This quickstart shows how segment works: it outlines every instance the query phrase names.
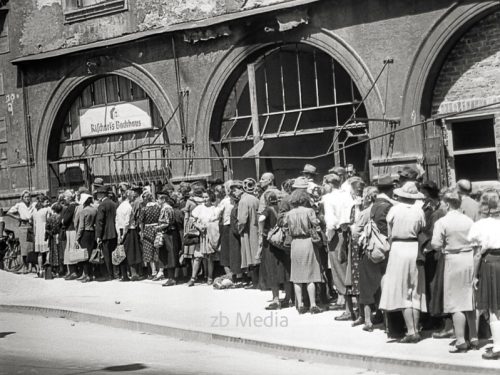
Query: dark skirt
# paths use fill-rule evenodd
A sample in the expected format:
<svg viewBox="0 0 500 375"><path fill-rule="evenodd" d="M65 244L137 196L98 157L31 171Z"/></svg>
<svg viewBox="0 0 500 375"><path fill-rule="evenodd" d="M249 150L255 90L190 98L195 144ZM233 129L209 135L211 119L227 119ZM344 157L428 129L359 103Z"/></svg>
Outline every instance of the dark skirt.
<svg viewBox="0 0 500 375"><path fill-rule="evenodd" d="M290 269L291 265L290 256L290 251L286 251L276 248L270 244L264 239L262 255L261 270L264 276L262 281L267 288L278 288L283 284L290 280Z"/></svg>
<svg viewBox="0 0 500 375"><path fill-rule="evenodd" d="M366 254L364 254L361 259L359 266L359 303L365 305L371 305L373 304L378 305L380 299L381 287L381 282L382 278L385 273L387 265L387 259L379 263L375 263L370 260Z"/></svg>
<svg viewBox="0 0 500 375"><path fill-rule="evenodd" d="M360 250L357 245L351 244L350 263L350 267L351 285L346 287L346 295L357 296L360 294L359 284L360 272L359 274L360 256Z"/></svg>
<svg viewBox="0 0 500 375"><path fill-rule="evenodd" d="M229 265L230 269L233 274L238 274L242 273L241 264L241 243L240 236L236 234L231 229L229 236L229 244L230 248L229 255Z"/></svg>
<svg viewBox="0 0 500 375"><path fill-rule="evenodd" d="M96 248L95 233L94 231L83 231L82 235L79 241L79 244L82 249L87 249L88 255L89 257L92 252L92 250Z"/></svg>
<svg viewBox="0 0 500 375"><path fill-rule="evenodd" d="M444 308L444 277L445 261L445 257L440 253L432 280L430 282L430 294L428 304L429 302L429 313L433 316L442 316Z"/></svg>
<svg viewBox="0 0 500 375"><path fill-rule="evenodd" d="M164 245L159 250L159 259L165 268L175 268L179 266L180 249L182 248L182 245L179 232L176 230L172 230L164 233Z"/></svg>
<svg viewBox="0 0 500 375"><path fill-rule="evenodd" d="M124 239L123 244L125 249L127 262L130 265L134 265L142 263L142 254L141 243L139 235L137 229L129 229Z"/></svg>
<svg viewBox="0 0 500 375"><path fill-rule="evenodd" d="M221 243L219 259L220 259L220 264L225 267L230 267L230 243L229 239L230 235L231 228L230 230L230 225L225 225L221 226Z"/></svg>
<svg viewBox="0 0 500 375"><path fill-rule="evenodd" d="M64 248L61 243L57 244L55 239L56 238L53 237L49 238L49 249L48 262L52 267L56 267L63 264L63 262L61 259L61 254L64 254Z"/></svg>
<svg viewBox="0 0 500 375"><path fill-rule="evenodd" d="M477 308L481 310L500 310L500 253L496 254L487 254L482 257L479 274L479 281L477 297Z"/></svg>

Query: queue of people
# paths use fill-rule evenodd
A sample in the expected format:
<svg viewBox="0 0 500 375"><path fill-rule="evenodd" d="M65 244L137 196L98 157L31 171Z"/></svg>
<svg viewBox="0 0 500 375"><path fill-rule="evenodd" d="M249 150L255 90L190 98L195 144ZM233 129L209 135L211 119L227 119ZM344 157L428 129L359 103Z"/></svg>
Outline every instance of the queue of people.
<svg viewBox="0 0 500 375"><path fill-rule="evenodd" d="M307 164L299 177L284 181L280 188L276 188L273 173L264 173L258 183L252 179L217 182L208 186L206 182L182 183L176 188L167 185L154 195L150 186L131 186L121 183L117 191L97 180L91 188L81 187L78 191L66 190L52 203L47 196L40 196L33 202L29 191L22 192L20 201L5 213L19 222L14 231L19 243L18 263L9 261L5 268L22 274L35 269L38 276L47 279L58 277L82 282L119 280L124 281L155 280L168 287L184 282L189 288L204 283L219 288L257 288L272 292L272 302L264 308L270 311L294 306L300 314L317 314L327 310L344 310L335 320L350 322L368 332L379 326L402 343L416 343L422 339L421 330L434 330L433 338L454 338L450 353L460 353L480 348L480 321L487 321L493 344L482 356L486 359L500 359L500 196L498 190L486 189L475 200L471 197L472 183L461 179L454 187L439 189L434 182L421 180L417 171L410 167L403 168L396 179L388 175L379 177L368 186L351 168L334 167L320 180L315 167Z"/></svg>

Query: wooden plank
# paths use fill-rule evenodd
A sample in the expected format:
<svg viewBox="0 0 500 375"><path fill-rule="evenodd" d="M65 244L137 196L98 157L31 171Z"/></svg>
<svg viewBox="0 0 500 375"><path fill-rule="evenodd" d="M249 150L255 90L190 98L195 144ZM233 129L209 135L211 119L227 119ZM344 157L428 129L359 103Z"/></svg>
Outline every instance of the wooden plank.
<svg viewBox="0 0 500 375"><path fill-rule="evenodd" d="M259 117L258 113L257 90L256 85L255 64L248 64L247 67L250 98L250 106L252 118L252 126L253 142L255 146L260 140L260 136ZM260 175L260 159L256 158L255 161L256 173L257 179Z"/></svg>

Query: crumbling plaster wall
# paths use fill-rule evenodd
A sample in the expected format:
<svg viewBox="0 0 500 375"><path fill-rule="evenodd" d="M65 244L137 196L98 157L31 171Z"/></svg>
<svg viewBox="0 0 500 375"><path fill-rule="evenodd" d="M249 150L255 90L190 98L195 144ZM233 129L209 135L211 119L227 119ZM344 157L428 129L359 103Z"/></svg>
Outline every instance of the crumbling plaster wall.
<svg viewBox="0 0 500 375"><path fill-rule="evenodd" d="M128 10L113 14L72 23L64 23L64 10L62 2L67 0L17 0L13 10L16 14L16 19L22 20L20 43L20 55L28 55L55 50L112 38L131 33L148 30L185 22L204 19L224 14L290 1L291 0L128 0Z"/></svg>

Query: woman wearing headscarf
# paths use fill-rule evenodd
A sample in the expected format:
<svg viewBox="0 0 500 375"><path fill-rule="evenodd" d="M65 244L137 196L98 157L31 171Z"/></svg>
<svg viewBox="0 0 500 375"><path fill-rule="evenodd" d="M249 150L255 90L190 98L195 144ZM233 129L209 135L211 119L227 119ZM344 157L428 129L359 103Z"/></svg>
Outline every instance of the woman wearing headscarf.
<svg viewBox="0 0 500 375"><path fill-rule="evenodd" d="M482 195L480 201L480 210L482 218L473 224L470 230L468 238L475 250L474 279L474 283L477 287L477 309L481 311L489 313L489 321L493 342L493 346L482 355L483 359L494 360L500 359L500 196L498 192L494 190L487 190Z"/></svg>
<svg viewBox="0 0 500 375"><path fill-rule="evenodd" d="M405 183L402 187L394 190L394 194L398 197L399 203L390 209L387 216L388 232L391 245L387 269L382 285L382 292L380 304L380 309L387 311L402 311L408 334L399 342L406 343L416 343L421 340L418 330L420 311L426 312L425 281L425 274L417 270L418 242L416 237L425 224L425 217L420 205L415 202L425 197L419 192L415 183L410 181Z"/></svg>
<svg viewBox="0 0 500 375"><path fill-rule="evenodd" d="M19 227L15 232L20 242L21 254L23 264L22 273L28 273L28 264L27 259L28 253L33 251L34 242L32 225L33 219L33 214L35 211L35 203L32 203L31 194L27 189L21 193L19 202L17 203L7 211L6 215L9 216L18 221Z"/></svg>
<svg viewBox="0 0 500 375"><path fill-rule="evenodd" d="M43 266L46 257L49 251L49 247L48 242L45 235L46 225L47 220L51 212L50 203L50 199L44 195L39 196L39 201L35 207L35 211L33 214L33 226L35 237L35 252L37 255L37 273L38 277L43 277Z"/></svg>
<svg viewBox="0 0 500 375"><path fill-rule="evenodd" d="M310 304L310 310L311 314L316 314L322 311L316 304L316 290L315 283L322 282L322 278L320 265L316 256L313 242L311 238L313 232L317 230L319 222L312 208L310 208L310 197L304 189L298 189L292 193L290 203L294 208L285 214L284 220L292 238L291 247L291 268L290 281L294 283L295 292L299 314L303 314L308 311L305 306L301 287L306 286Z"/></svg>
<svg viewBox="0 0 500 375"><path fill-rule="evenodd" d="M449 189L444 193L443 200L446 215L435 222L431 244L433 249L442 253L444 259L443 280L443 313L452 315L453 322L456 339L454 347L449 351L453 353L462 353L468 350L469 346L465 339L466 320L469 328L469 339L472 345L477 348L478 340L476 326L473 285L473 277L474 261L472 248L468 238L469 231L473 224L472 220L460 211L461 201L459 194L456 190Z"/></svg>
<svg viewBox="0 0 500 375"><path fill-rule="evenodd" d="M83 192L80 197L80 204L82 208L79 213L79 217L76 234L76 240L80 249L86 249L88 253L87 256L90 256L92 250L96 248L95 229L95 222L97 214L97 208L92 206L93 199L91 195ZM83 283L90 282L91 280L91 265L87 259L78 263L82 269L82 275L77 280Z"/></svg>

